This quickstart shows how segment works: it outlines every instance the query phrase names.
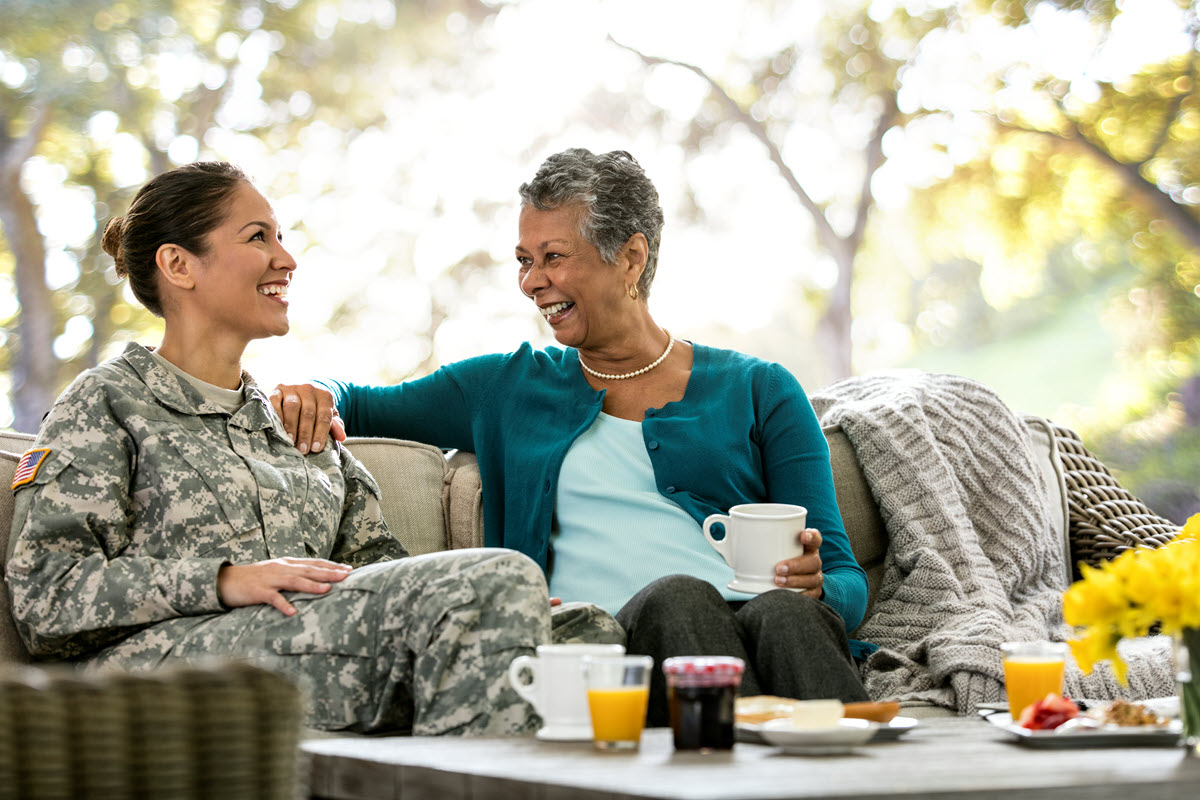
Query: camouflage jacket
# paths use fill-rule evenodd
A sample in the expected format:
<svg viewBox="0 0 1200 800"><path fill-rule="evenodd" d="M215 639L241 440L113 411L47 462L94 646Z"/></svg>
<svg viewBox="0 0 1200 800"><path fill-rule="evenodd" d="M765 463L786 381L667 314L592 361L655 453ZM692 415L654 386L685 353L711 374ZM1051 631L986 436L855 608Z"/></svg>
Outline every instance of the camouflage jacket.
<svg viewBox="0 0 1200 800"><path fill-rule="evenodd" d="M401 543L387 530L378 505L379 488L372 477L340 444L303 457L293 446L262 390L244 373L246 403L233 415L204 400L186 381L168 372L142 345L130 344L122 355L82 374L60 397L44 421L34 447L48 449L31 481L17 489L6 573L17 628L31 654L58 659L90 654L152 624L224 612L216 587L217 570L226 563L244 564L277 557L321 557L357 566L407 555Z"/></svg>

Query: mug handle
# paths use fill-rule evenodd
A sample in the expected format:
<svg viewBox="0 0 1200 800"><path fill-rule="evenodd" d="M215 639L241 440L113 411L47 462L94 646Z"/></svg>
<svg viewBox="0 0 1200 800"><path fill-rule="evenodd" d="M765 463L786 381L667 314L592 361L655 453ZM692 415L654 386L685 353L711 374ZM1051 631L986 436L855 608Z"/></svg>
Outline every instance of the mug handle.
<svg viewBox="0 0 1200 800"><path fill-rule="evenodd" d="M710 544L723 558L728 565L732 567L731 542L730 532L731 518L727 515L715 514L707 517L702 524L703 533ZM716 540L712 535L710 529L712 524L721 523L725 528L725 537L721 540Z"/></svg>
<svg viewBox="0 0 1200 800"><path fill-rule="evenodd" d="M536 689L539 680L538 659L527 655L522 655L515 658L510 664L508 672L509 681L515 691L524 699L537 708ZM529 669L531 680L527 683L520 681L520 674L523 669Z"/></svg>

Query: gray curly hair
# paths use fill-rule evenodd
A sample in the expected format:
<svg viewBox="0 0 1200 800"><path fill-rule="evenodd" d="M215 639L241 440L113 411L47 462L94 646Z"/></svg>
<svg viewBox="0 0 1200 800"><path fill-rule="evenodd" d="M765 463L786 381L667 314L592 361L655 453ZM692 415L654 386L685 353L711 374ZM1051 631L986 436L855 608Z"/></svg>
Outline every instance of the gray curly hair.
<svg viewBox="0 0 1200 800"><path fill-rule="evenodd" d="M648 242L647 262L637 285L642 296L647 298L655 273L664 218L656 189L632 155L622 150L597 155L584 148L572 148L551 156L540 165L532 181L518 187L523 205L546 211L566 206L578 206L581 210L580 233L587 242L596 247L605 263L614 263L620 250L633 234L641 232Z"/></svg>

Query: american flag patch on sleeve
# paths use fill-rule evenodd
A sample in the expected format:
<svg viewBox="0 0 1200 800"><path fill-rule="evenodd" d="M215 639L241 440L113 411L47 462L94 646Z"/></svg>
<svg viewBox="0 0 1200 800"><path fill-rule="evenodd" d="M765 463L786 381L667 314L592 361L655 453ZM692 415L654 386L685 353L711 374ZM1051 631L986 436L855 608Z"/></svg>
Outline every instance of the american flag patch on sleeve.
<svg viewBox="0 0 1200 800"><path fill-rule="evenodd" d="M49 448L35 448L27 451L22 457L17 466L11 488L13 490L32 482L36 477L38 471L51 451Z"/></svg>

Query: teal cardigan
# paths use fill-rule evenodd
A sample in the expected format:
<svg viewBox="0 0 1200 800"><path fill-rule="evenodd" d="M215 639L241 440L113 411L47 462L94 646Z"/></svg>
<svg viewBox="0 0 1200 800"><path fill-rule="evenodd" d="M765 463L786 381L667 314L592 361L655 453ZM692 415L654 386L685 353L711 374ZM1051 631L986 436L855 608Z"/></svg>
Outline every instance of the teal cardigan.
<svg viewBox="0 0 1200 800"><path fill-rule="evenodd" d="M349 434L407 439L475 452L481 474L486 545L517 549L546 568L558 475L569 446L597 419L605 395L587 384L575 348L535 350L526 342L514 353L482 356L447 365L427 377L392 386L366 386L326 380ZM808 508L808 525L821 531L825 602L842 616L849 632L860 624L867 604L867 580L852 553L836 501L828 445L809 402L798 382L784 367L732 351L694 345L693 367L683 400L647 410L641 429L660 492L681 506L699 524L711 513L725 513L733 505L750 502L794 503Z"/></svg>

